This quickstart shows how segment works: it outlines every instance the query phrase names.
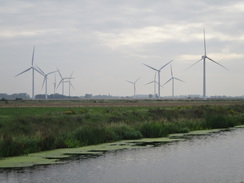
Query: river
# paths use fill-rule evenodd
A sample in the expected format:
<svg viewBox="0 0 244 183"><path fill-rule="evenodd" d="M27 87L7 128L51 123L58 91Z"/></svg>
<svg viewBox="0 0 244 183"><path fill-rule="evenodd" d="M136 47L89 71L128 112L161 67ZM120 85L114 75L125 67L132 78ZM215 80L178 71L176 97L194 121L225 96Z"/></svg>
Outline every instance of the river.
<svg viewBox="0 0 244 183"><path fill-rule="evenodd" d="M0 170L0 182L3 183L88 183L175 183L237 183L244 182L244 128L217 133L206 136L197 136L183 141L175 142L154 147L142 149L124 150L106 153L101 156L95 158L71 160L59 165L40 166L33 168L28 168L16 170Z"/></svg>

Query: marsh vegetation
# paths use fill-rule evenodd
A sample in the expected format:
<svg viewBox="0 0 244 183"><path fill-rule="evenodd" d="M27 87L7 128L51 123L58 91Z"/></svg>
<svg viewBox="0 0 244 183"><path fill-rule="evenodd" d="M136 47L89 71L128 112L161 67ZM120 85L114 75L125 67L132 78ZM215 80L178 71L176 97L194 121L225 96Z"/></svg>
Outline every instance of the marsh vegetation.
<svg viewBox="0 0 244 183"><path fill-rule="evenodd" d="M20 155L47 150L62 148L69 148L78 147L108 142L112 142L121 140L162 137L166 137L174 133L184 133L195 130L213 129L220 128L227 128L244 124L244 105L209 105L191 106L165 106L159 107L152 106L148 107L144 106L140 107L65 107L17 107L1 108L0 113L0 158Z"/></svg>

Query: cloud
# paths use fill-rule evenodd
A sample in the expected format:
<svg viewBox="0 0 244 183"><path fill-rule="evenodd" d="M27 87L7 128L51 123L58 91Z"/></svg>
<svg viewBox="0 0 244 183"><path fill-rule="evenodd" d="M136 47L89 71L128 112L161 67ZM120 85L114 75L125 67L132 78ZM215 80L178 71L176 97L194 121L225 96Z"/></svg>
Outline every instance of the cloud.
<svg viewBox="0 0 244 183"><path fill-rule="evenodd" d="M1 70L1 81L4 91L26 91L26 83L18 78L13 81L19 82L11 85L5 81L6 75L13 75L20 71L23 64L30 63L24 60L30 58L32 46L36 44L36 61L45 65L45 70L52 70L57 66L68 75L74 70L75 76L74 85L76 94L89 92L94 93L100 93L112 91L114 95L129 95L130 87L127 83L123 85L119 81L136 79L140 74L144 77L139 81L149 80L151 72L144 68L141 63L146 63L158 66L165 60L175 59L176 68L180 67L185 68L190 64L200 59L203 53L203 28L206 32L207 52L210 57L217 61L228 63L234 62L239 64L233 65L237 70L241 70L244 57L243 52L244 30L243 18L244 4L243 0L227 0L223 1L203 0L190 0L186 1L176 0L169 1L147 0L120 1L112 0L95 0L91 1L79 0L66 1L62 0L44 0L40 1L24 0L1 1L0 14L1 18L0 23L0 47L2 51L0 58L1 62L7 60ZM243 86L236 86L235 91L244 91ZM187 93L192 86L182 89L182 93ZM148 93L147 88L142 88L141 93ZM238 72L238 78L243 78L242 72ZM75 82L82 90L75 87ZM95 77L96 73L100 77Z"/></svg>

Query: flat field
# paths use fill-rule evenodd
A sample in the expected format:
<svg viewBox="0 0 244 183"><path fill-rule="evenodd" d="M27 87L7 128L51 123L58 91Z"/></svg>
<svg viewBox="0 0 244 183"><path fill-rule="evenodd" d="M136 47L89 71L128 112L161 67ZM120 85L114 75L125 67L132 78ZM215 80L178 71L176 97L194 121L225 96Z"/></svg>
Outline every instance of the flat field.
<svg viewBox="0 0 244 183"><path fill-rule="evenodd" d="M6 101L0 101L0 107L124 107L157 106L189 106L210 105L243 105L244 103L244 99L228 100L208 100L204 101L200 100L105 100L99 99L101 100L26 100L18 101L14 100Z"/></svg>

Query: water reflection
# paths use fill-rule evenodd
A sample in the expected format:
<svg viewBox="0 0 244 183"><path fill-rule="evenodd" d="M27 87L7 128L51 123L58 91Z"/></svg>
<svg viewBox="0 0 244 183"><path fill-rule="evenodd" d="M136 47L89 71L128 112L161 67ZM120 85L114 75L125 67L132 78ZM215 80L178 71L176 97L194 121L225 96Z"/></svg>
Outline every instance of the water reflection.
<svg viewBox="0 0 244 183"><path fill-rule="evenodd" d="M223 132L209 136L194 137L185 141L171 143L169 144L146 149L140 149L126 150L107 153L99 157L88 159L79 159L67 162L62 165L53 165L46 167L39 167L20 170L15 170L5 171L0 173L0 183L20 183L24 182L29 183L33 182L38 183L46 182L59 183L65 183L69 182L76 183L148 183L156 183L160 182L171 183L220 183L236 183L244 181L244 158L243 154L244 148L244 129L238 129L230 132Z"/></svg>

